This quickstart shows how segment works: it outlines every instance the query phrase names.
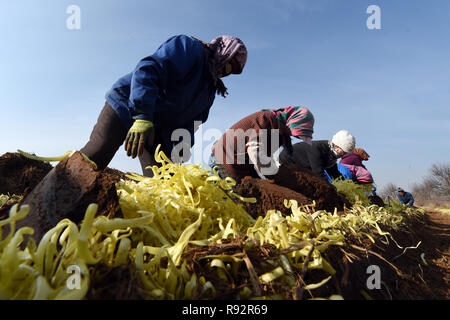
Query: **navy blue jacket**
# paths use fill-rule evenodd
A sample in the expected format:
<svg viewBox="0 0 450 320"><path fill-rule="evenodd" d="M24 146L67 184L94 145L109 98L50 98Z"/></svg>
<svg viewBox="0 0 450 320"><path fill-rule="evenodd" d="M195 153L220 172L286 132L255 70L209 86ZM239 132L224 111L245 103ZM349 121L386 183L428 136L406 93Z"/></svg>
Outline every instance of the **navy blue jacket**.
<svg viewBox="0 0 450 320"><path fill-rule="evenodd" d="M407 192L406 191L402 197L398 192L397 195L398 199L401 203L406 205L408 204L412 206L413 206L414 202L414 199L411 193Z"/></svg>
<svg viewBox="0 0 450 320"><path fill-rule="evenodd" d="M208 65L203 46L199 41L184 35L179 35L170 38L158 48L155 53L141 60L137 65L133 72L127 74L119 79L106 94L106 100L116 112L128 130L132 125L135 119L145 119L153 122L155 130L159 130L163 145L171 148L172 144L170 140L172 132L178 128L188 129L191 134L191 146L194 142L194 121L199 119L202 123L206 121L215 97L215 89L208 73Z"/></svg>

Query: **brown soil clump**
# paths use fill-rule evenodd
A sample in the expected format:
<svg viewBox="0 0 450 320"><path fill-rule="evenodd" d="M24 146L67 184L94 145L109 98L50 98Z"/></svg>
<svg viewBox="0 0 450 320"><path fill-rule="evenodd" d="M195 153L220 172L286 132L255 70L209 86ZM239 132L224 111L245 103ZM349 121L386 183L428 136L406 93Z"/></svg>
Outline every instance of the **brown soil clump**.
<svg viewBox="0 0 450 320"><path fill-rule="evenodd" d="M6 153L0 157L0 194L10 194L23 195L27 189L30 191L39 183L52 168L52 166L48 163L29 159L18 153Z"/></svg>
<svg viewBox="0 0 450 320"><path fill-rule="evenodd" d="M255 197L258 201L255 203L243 203L246 210L251 216L255 218L258 216L264 216L268 210L278 210L285 215L291 214L291 210L286 208L284 205L284 199L290 200L292 199L297 201L299 205L307 205L312 203L312 200L299 193L296 192L288 188L275 184L273 180L265 180L254 178L248 176L241 180L240 184L237 187L238 194L248 197Z"/></svg>
<svg viewBox="0 0 450 320"><path fill-rule="evenodd" d="M112 267L104 264L97 264L90 268L90 284L89 289L86 295L86 299L91 300L141 300L145 299L145 293L144 286L141 281L138 273L134 264L130 263L128 265Z"/></svg>
<svg viewBox="0 0 450 320"><path fill-rule="evenodd" d="M280 283L261 284L256 275L260 275L273 270L279 263L280 252L274 245L268 244L260 246L255 242L251 240L233 239L227 240L220 244L214 244L204 247L196 247L188 249L181 257L187 262L186 266L189 271L205 277L206 281L210 281L214 286L216 293L214 299L219 300L225 299L230 300L238 299L240 292L245 286L252 290L252 295L257 297L276 294L280 294L287 299L291 293L289 287ZM231 282L227 281L220 277L210 267L211 258L201 259L209 255L232 255L237 258L244 259L245 263L239 263L239 270L235 270L236 277L230 277ZM270 259L275 265L266 262ZM202 297L202 299L207 299L211 297ZM193 299L200 298L194 296Z"/></svg>
<svg viewBox="0 0 450 320"><path fill-rule="evenodd" d="M111 179L119 181L121 179L126 180L130 180L126 177L126 173L123 172L119 170L107 167L102 172L110 177Z"/></svg>
<svg viewBox="0 0 450 320"><path fill-rule="evenodd" d="M20 195L26 197L26 195L34 189L53 168L49 163L26 158L19 153L6 153L0 157L0 194ZM126 180L127 178L124 173L118 170L107 167L103 170L103 174L109 177L107 180L118 181L122 179ZM10 201L10 202L0 207L0 220L8 217L11 207L20 201Z"/></svg>
<svg viewBox="0 0 450 320"><path fill-rule="evenodd" d="M61 220L67 218L76 223L81 222L84 217L88 204L94 203L98 204L98 215L107 215L111 217L122 217L115 185L120 179L118 175L109 175L101 171L97 171L91 164L84 160L80 153L76 152L70 157L62 161L49 172L44 178L29 194L25 196L21 203L30 205L30 212L24 220L18 222L18 227L27 226L32 226L35 230L34 239L39 241L44 234Z"/></svg>
<svg viewBox="0 0 450 320"><path fill-rule="evenodd" d="M317 210L322 210L333 211L335 207L339 211L343 210L345 204L349 208L350 204L347 199L339 194L334 186L327 181L315 175L309 170L291 165L282 165L274 179L275 183L288 188L309 198L315 200Z"/></svg>
<svg viewBox="0 0 450 320"><path fill-rule="evenodd" d="M381 207L385 207L385 204L381 197L380 197L376 195L372 195L368 197L371 203L377 205Z"/></svg>
<svg viewBox="0 0 450 320"><path fill-rule="evenodd" d="M349 207L351 206L347 199L338 193L335 187L326 181L316 176L311 172L307 170L292 166L284 165L279 170L277 175L273 176L273 180L265 180L249 177L245 177L236 188L237 192L243 196L248 197L254 197L259 200L255 204L247 203L244 204L245 209L254 217L262 215L263 217L268 210L278 210L287 216L292 211L284 206L284 200L296 200L299 205L311 205L314 199L316 206L316 210L321 210L334 211L335 207L339 211L343 210L345 206Z"/></svg>

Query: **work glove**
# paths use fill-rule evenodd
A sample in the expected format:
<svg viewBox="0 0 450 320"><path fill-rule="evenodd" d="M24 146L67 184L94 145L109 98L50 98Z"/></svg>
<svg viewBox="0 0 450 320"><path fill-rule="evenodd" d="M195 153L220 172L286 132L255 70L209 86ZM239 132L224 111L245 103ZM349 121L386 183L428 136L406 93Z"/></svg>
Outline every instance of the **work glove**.
<svg viewBox="0 0 450 320"><path fill-rule="evenodd" d="M260 179L266 180L267 178L260 172L260 168L258 166L254 166L254 168L256 172Z"/></svg>
<svg viewBox="0 0 450 320"><path fill-rule="evenodd" d="M258 152L261 144L255 141L250 141L246 144L247 148L247 153L249 157L250 162L254 165L254 169L259 177L259 178L263 179L267 179L261 172L261 170L258 158Z"/></svg>
<svg viewBox="0 0 450 320"><path fill-rule="evenodd" d="M126 151L128 156L130 156L134 159L138 155L142 154L147 143L150 147L154 142L154 127L153 122L141 119L137 119L132 126L128 132L124 145Z"/></svg>

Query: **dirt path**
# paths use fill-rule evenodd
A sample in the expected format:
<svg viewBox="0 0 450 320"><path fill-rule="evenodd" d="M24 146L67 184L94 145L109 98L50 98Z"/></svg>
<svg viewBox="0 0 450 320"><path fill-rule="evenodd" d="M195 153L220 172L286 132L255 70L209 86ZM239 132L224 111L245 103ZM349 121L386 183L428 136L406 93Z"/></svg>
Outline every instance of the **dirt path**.
<svg viewBox="0 0 450 320"><path fill-rule="evenodd" d="M424 257L430 266L424 269L423 279L429 283L435 293L435 298L440 299L450 299L450 214L432 211L427 211L425 219L425 223L422 230L418 230L423 236L423 245L422 252L426 254Z"/></svg>
<svg viewBox="0 0 450 320"><path fill-rule="evenodd" d="M331 281L325 285L315 290L314 295L325 297L337 292L347 300L363 300L362 289L371 299L380 300L450 300L450 215L433 211L427 211L423 216L419 215L407 220L405 225L397 229L381 226L382 230L391 234L387 243L382 236L374 234L375 243L364 237L355 237L349 234L344 247L332 247L323 255L336 270L335 283ZM382 284L381 288L375 290L367 288L367 268L372 265L379 267ZM326 276L322 270L314 270L308 274L312 278L306 279L313 283ZM397 247L397 242L402 248ZM422 260L422 255L426 261Z"/></svg>

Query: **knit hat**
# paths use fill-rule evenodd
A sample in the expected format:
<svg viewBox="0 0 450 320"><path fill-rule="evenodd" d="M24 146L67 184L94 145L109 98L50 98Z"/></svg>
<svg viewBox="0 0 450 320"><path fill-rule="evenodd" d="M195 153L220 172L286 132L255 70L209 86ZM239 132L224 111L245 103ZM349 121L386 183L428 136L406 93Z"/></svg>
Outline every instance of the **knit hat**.
<svg viewBox="0 0 450 320"><path fill-rule="evenodd" d="M406 192L400 187L398 187L397 192Z"/></svg>
<svg viewBox="0 0 450 320"><path fill-rule="evenodd" d="M355 138L346 130L341 130L335 134L332 139L332 143L337 146L341 148L344 152L349 153L351 153L355 147Z"/></svg>

